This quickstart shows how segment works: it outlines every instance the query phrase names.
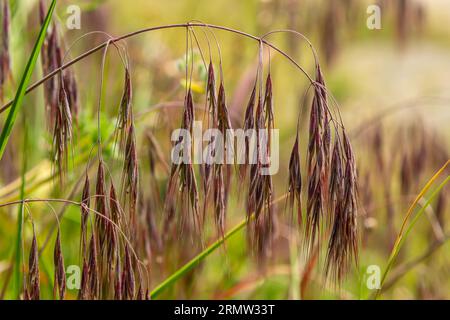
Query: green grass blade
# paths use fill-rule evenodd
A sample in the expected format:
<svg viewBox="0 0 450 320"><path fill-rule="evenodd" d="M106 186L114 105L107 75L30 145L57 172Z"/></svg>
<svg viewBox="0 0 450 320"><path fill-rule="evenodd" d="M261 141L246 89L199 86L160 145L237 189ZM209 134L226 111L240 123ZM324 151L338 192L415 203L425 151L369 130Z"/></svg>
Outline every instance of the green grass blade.
<svg viewBox="0 0 450 320"><path fill-rule="evenodd" d="M45 36L53 14L54 9L56 5L56 0L53 0L50 6L46 17L40 31L36 42L23 74L11 108L9 112L0 136L0 161L2 158L18 113L20 109L25 95L26 89L32 75L33 70L45 39Z"/></svg>

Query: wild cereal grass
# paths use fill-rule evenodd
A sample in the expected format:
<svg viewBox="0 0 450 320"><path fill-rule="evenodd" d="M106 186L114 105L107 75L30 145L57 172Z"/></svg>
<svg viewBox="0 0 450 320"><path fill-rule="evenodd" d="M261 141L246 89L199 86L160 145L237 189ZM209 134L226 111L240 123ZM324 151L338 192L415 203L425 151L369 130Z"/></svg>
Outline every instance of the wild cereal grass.
<svg viewBox="0 0 450 320"><path fill-rule="evenodd" d="M9 40L11 18L7 0L2 2L2 34L0 62L0 97L4 105L0 112L15 112L18 98L42 86L44 96L46 129L51 137L48 157L53 173L46 179L59 187L47 197L34 197L32 190L39 184L22 177L22 184L27 196L0 204L1 210L20 205L24 219L23 236L15 253L20 286L13 298L37 300L44 296L43 273L41 258L50 239L54 239L52 276L52 298L137 300L155 298L178 281L187 293L196 281L194 267L201 267L205 258L222 246L224 256L228 255L227 240L245 227L248 253L262 276L269 274L271 266L286 249L280 249L283 237L305 257L298 288L303 298L315 273L323 274L324 287L341 288L349 275L358 273L360 250L366 246L377 218L373 201L373 185L379 185L385 200L387 232L385 251L391 254L382 283L399 252L405 226L396 233L397 210L392 190L398 188L404 196L416 193L423 187L419 177L430 176L430 168L438 168L448 160L448 151L438 137L422 124L415 124L411 130L417 143L407 144L412 135L398 133L392 147L385 143L385 133L380 125L354 137L342 120L340 108L325 79L326 70L310 40L304 35L292 30L275 30L260 37L226 27L196 22L149 27L118 37L107 36L106 41L69 60L69 47L55 18L49 21L52 11L40 0L38 21L44 27L50 25L41 44L37 46L44 77L26 89L27 81L23 81L15 100L4 101L4 89L12 79ZM135 93L140 85L133 73L133 61L125 43L127 39L152 31L184 28L186 45L180 68L185 75L175 93L182 100L169 109L164 100L150 110L158 114L153 128L142 127L138 105L142 100ZM234 94L229 85L232 77L224 67L218 32L253 40L256 65L251 70L242 105L237 111L230 102ZM222 157L236 159L238 151L243 153L245 162L237 164L211 161L221 154L221 141L215 136L207 146L205 163L194 162L195 139L187 139L181 134L170 142L170 131L177 126L192 135L199 120L206 130L215 130L225 138L230 130L241 129L267 132L266 140L257 139L255 148L251 147L254 136L245 136L243 148L239 150L235 142L224 147ZM272 133L278 128L277 110L290 108L296 120L286 165L280 166L286 180L280 185L280 178L263 172L271 165L275 142ZM307 85L300 94L303 98L300 108L276 105L276 97L286 93L278 85L278 74L271 72L277 56L286 61L307 80ZM274 33L298 36L306 43L313 56L313 76L289 54L266 39ZM327 9L321 42L326 64L331 64L338 52L337 28L344 22L334 2ZM79 62L94 66L93 54L101 51L100 88L94 92L99 104L86 101L86 95L93 84L80 82L77 76ZM434 234L443 244L446 197L436 192ZM76 207L77 241L69 243L75 236L61 226L67 207ZM68 287L67 266L75 260L81 271L80 283L75 296ZM352 144L357 137L365 137L372 161L359 166L361 161ZM168 162L169 150L179 144L185 146L180 155L188 161L182 163ZM404 16L399 15L397 29L399 38L406 38ZM110 71L120 74L120 88L111 86ZM49 216L33 216L33 210L41 205L46 206ZM86 113L95 117L94 129L86 128ZM48 224L53 225L45 243L39 241ZM65 252L74 242L78 253L77 259ZM241 216L242 222L230 226L230 216ZM5 291L10 287L11 275L1 283ZM396 157L386 157L387 148L395 148ZM435 181L447 172L446 165L431 182ZM6 147L9 135L2 135L2 150ZM112 59L119 61L112 69L108 63ZM412 213L410 208L405 223ZM25 258L28 249L28 267Z"/></svg>

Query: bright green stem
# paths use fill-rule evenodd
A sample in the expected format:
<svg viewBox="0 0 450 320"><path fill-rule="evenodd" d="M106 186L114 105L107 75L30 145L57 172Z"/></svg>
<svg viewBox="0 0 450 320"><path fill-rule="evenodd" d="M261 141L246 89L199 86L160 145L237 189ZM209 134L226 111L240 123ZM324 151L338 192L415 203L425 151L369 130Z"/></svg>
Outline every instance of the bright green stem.
<svg viewBox="0 0 450 320"><path fill-rule="evenodd" d="M26 91L29 82L33 72L33 70L42 47L49 24L56 4L56 0L53 0L49 8L47 15L41 28L37 39L30 57L28 61L23 74L17 91L0 136L0 160L1 160L8 142L13 127L18 113L20 110Z"/></svg>
<svg viewBox="0 0 450 320"><path fill-rule="evenodd" d="M208 256L218 248L228 239L245 227L247 224L247 219L245 219L242 221L232 229L226 233L223 237L214 242L199 254L170 276L167 278L153 290L150 294L151 299L154 299L162 293L166 289L175 283L179 279L185 275L188 272L197 266L202 260Z"/></svg>

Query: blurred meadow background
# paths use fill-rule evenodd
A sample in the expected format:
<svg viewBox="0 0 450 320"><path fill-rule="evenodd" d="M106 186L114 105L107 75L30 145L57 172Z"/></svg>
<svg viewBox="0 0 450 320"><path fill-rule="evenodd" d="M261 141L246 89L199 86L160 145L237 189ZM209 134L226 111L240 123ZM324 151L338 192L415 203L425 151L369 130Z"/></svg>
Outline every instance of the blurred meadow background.
<svg viewBox="0 0 450 320"><path fill-rule="evenodd" d="M431 177L450 159L450 0L331 0L284 0L214 1L196 0L170 1L136 0L131 2L115 0L95 1L58 1L54 18L65 49L81 36L93 31L103 31L114 37L146 27L196 21L229 27L259 36L276 29L293 29L309 38L318 54L327 86L336 100L356 157L359 187L359 265L351 268L340 287L327 281L324 274L325 251L314 257L308 257L299 243L304 235L287 222L283 201L278 203L276 213L278 220L273 250L263 269L248 250L245 231L239 232L158 297L168 299L362 299L373 297L373 291L367 287L367 267L374 264L384 269L408 208ZM80 201L86 166L97 137L97 109L102 54L98 52L72 66L78 85L79 112L67 174L62 188L51 160L52 135L48 129L42 87L27 95L0 165L0 204L21 199L21 184L24 198L62 198ZM133 103L142 199L147 199L155 188L164 194L170 160L170 132L179 126L185 90L186 29L180 28L149 32L126 40L133 86ZM431 202L406 239L379 296L383 299L450 299L450 193L447 185ZM304 75L279 54L271 50L270 68L273 84L275 127L280 129L280 169L273 179L276 199L287 191L289 158L300 111L301 166L305 168L309 115L311 97L303 97L309 83ZM241 126L258 63L258 42L222 30L213 30L220 46L229 112L234 126ZM203 249L188 239L165 234L160 226L165 217L160 205L151 222L145 214L139 215L141 225L150 230L138 253L149 268L151 289L155 287ZM11 23L10 46L12 78L6 81L2 105L12 99L39 30L38 0L11 1ZM14 270L18 225L17 206L0 207L0 298L15 299L17 292ZM46 204L29 205L40 248L41 298L53 298L53 248L56 236L54 215ZM101 137L106 140L113 134L116 112L123 92L123 67L112 47L104 71ZM65 265L80 265L80 209L55 203L55 212L64 214L60 222ZM267 39L290 55L310 74L314 74L314 58L306 42L292 33L271 34ZM232 181L226 224L228 231L245 217L245 201L238 181ZM200 51L196 50L192 58L195 69L193 80L194 102L203 108L206 76ZM98 33L85 36L73 46L67 57L67 61L107 40L107 35ZM369 30L366 25L369 4L378 4L381 9L382 30ZM68 30L66 26L68 5L78 5L81 9L81 30ZM111 144L106 144L102 153L110 171L121 170ZM25 222L23 234L26 268L32 235L31 224ZM204 241L209 244L218 238L211 216L206 223ZM33 73L33 82L44 76L39 62ZM77 299L78 290L67 288L66 299ZM173 237L170 245L161 246L162 238ZM140 203L138 212L147 210L152 204ZM218 54L213 41L213 58L218 62ZM420 206L427 202L428 192L419 201ZM208 51L207 43L200 37L202 49ZM0 119L3 126L7 113L1 113ZM95 165L89 171L95 176ZM448 167L442 176L449 176Z"/></svg>

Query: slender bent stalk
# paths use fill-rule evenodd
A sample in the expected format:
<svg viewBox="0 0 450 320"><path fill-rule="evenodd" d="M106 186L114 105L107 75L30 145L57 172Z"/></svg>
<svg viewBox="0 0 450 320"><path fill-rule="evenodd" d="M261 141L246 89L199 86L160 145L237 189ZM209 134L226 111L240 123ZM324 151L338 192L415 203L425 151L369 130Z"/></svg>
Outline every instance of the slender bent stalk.
<svg viewBox="0 0 450 320"><path fill-rule="evenodd" d="M218 248L227 240L237 233L241 230L245 228L250 220L254 219L254 214L252 214L249 219L245 218L243 220L230 230L221 238L214 242L200 253L183 266L168 277L154 289L150 292L150 298L154 299L159 296L162 292L172 285L181 278L188 272L197 266L201 261L207 257ZM287 195L283 195L272 203L273 204L281 201L287 197Z"/></svg>

